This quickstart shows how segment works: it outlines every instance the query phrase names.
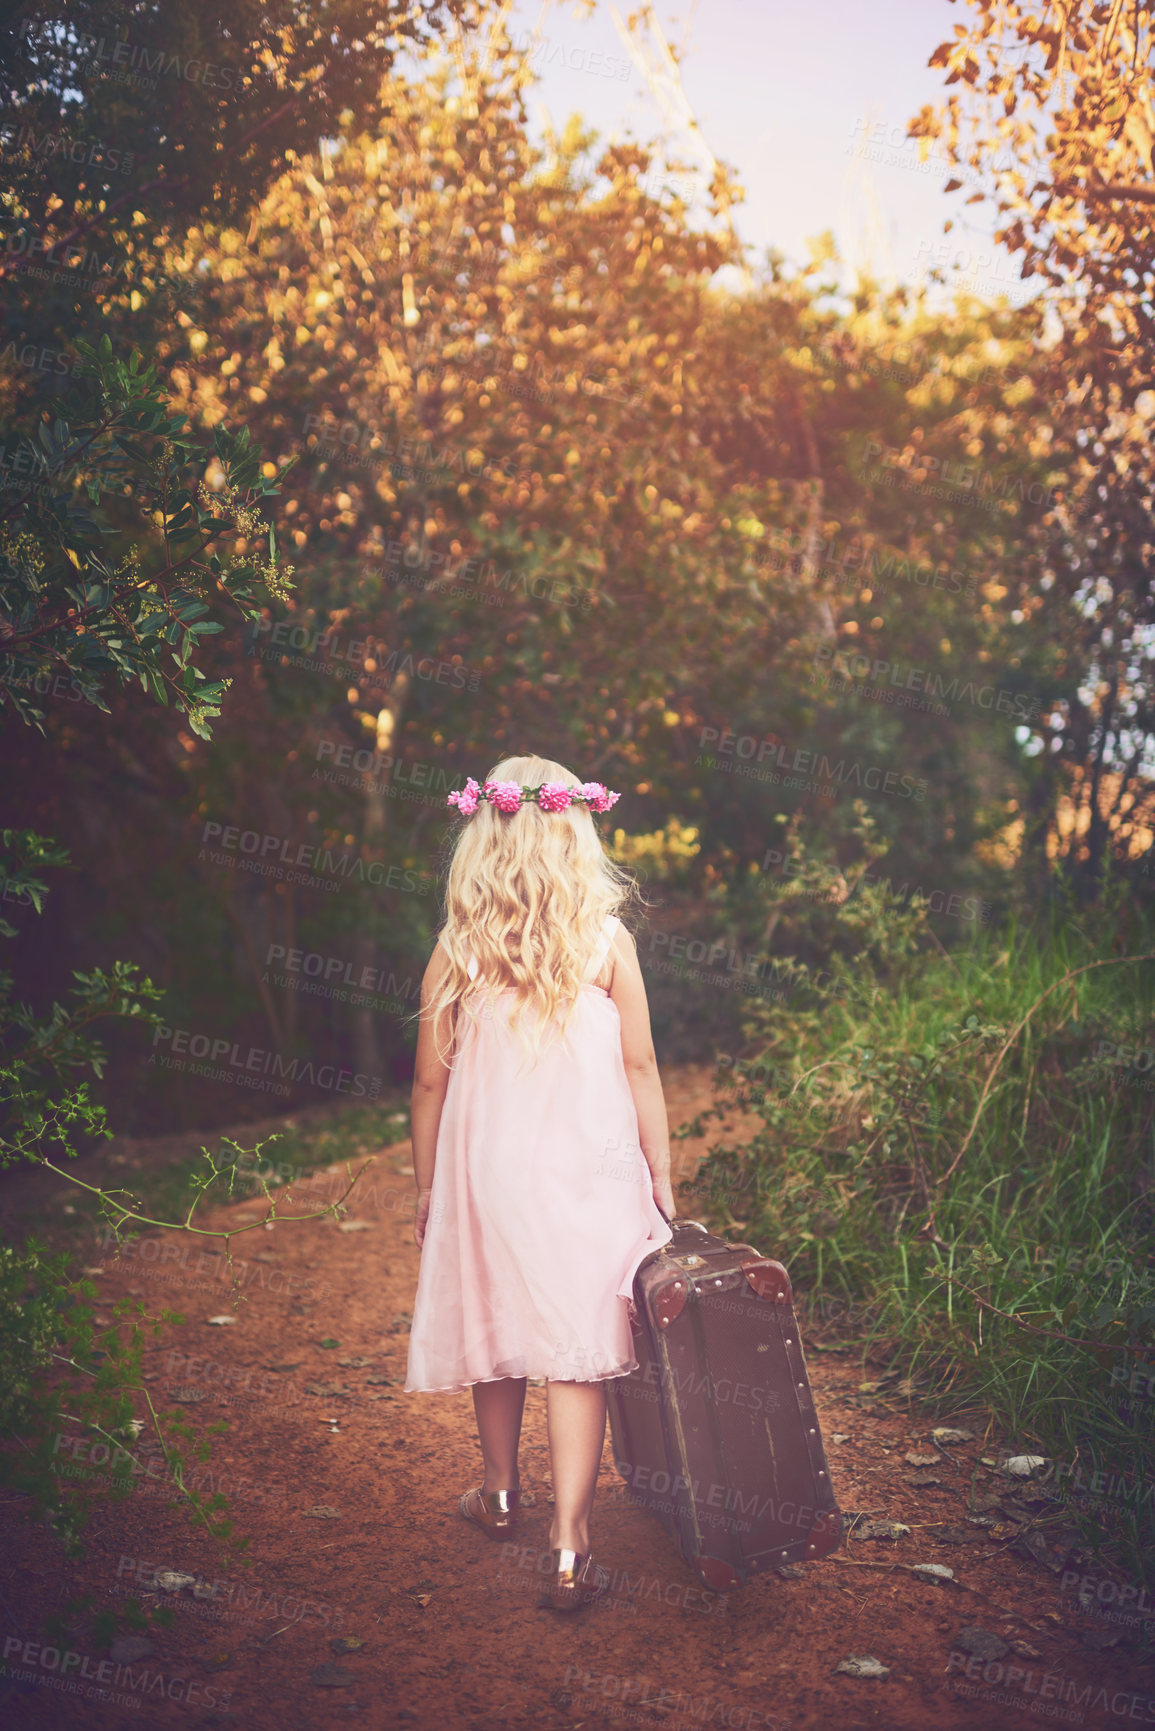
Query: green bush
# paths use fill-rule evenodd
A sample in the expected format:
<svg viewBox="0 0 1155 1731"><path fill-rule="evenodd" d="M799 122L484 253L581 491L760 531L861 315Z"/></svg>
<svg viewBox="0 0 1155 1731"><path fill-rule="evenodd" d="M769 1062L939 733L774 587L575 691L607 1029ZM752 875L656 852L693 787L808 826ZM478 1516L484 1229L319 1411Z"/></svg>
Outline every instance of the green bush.
<svg viewBox="0 0 1155 1731"><path fill-rule="evenodd" d="M926 906L862 875L875 854L869 827L859 830L865 856L853 868L811 861L794 838L800 869L789 884L758 888L783 950L822 959L789 965L794 984L785 999L751 1004L742 1049L719 1060L717 1113L736 1103L760 1115L764 1126L744 1149L711 1151L695 1185L720 1227L787 1261L810 1314L868 1320L859 1338L931 1399L983 1403L1024 1451L1048 1456L1055 1506L1096 1547L1108 1544L1128 1569L1155 1579L1155 1483L1144 1476L1155 1431L1152 1102L1148 1066L1155 1043L1155 936L1132 907L1109 895L1087 921L1065 904L1029 922L1014 917L947 953L929 931Z"/></svg>

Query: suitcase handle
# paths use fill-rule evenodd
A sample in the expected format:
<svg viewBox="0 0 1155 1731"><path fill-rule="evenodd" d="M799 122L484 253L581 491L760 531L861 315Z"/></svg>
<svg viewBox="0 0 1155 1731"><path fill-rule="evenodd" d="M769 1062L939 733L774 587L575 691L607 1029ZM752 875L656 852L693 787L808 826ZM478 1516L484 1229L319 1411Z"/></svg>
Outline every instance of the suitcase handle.
<svg viewBox="0 0 1155 1731"><path fill-rule="evenodd" d="M660 1207L658 1211L665 1222L672 1230L676 1227L692 1228L708 1235L710 1229L700 1221L679 1219L676 1215L668 1217ZM672 1241L660 1246L656 1254L660 1256L672 1254Z"/></svg>
<svg viewBox="0 0 1155 1731"><path fill-rule="evenodd" d="M676 1225L684 1227L691 1227L704 1232L709 1230L703 1223L693 1220L680 1219L675 1215L668 1217L659 1206L658 1211L667 1225L671 1227ZM663 1251L668 1247L662 1246Z"/></svg>

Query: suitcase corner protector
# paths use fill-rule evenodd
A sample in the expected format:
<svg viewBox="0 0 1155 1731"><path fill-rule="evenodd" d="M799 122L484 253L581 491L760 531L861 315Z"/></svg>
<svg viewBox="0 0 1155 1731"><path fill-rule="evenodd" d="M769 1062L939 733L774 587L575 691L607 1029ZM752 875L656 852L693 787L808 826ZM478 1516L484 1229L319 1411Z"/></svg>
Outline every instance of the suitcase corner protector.
<svg viewBox="0 0 1155 1731"><path fill-rule="evenodd" d="M693 1561L694 1566L706 1586L714 1592L729 1592L744 1586L744 1578L727 1560L700 1553Z"/></svg>
<svg viewBox="0 0 1155 1731"><path fill-rule="evenodd" d="M792 1286L788 1272L781 1263L757 1256L743 1259L741 1266L742 1271L755 1294L766 1301L791 1306L793 1302Z"/></svg>
<svg viewBox="0 0 1155 1731"><path fill-rule="evenodd" d="M690 1294L691 1282L683 1276L664 1283L651 1294L651 1304L655 1323L659 1329L664 1330L682 1314Z"/></svg>

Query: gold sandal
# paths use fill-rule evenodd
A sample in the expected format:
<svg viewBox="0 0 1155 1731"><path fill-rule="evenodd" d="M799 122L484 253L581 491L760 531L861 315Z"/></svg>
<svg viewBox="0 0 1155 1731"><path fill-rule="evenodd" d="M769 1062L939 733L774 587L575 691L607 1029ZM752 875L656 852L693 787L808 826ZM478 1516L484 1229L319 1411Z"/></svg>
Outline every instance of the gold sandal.
<svg viewBox="0 0 1155 1731"><path fill-rule="evenodd" d="M463 1494L459 1502L460 1513L480 1528L490 1538L496 1540L506 1539L514 1529L518 1515L519 1494L516 1489L486 1493L479 1486Z"/></svg>
<svg viewBox="0 0 1155 1731"><path fill-rule="evenodd" d="M538 1608L552 1608L561 1612L575 1612L600 1600L610 1588L611 1576L605 1568L595 1563L592 1553L581 1554L567 1548L555 1548L552 1553L552 1569L541 1595Z"/></svg>

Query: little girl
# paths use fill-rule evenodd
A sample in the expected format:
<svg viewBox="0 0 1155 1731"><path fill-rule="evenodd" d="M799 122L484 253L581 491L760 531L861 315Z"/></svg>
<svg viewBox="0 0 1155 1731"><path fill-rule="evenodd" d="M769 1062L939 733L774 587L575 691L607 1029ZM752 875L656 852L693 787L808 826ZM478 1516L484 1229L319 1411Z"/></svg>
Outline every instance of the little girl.
<svg viewBox="0 0 1155 1731"><path fill-rule="evenodd" d="M418 1199L414 1238L423 1251L408 1356L407 1391L472 1391L485 1472L483 1484L461 1496L460 1512L493 1539L508 1538L519 1514L518 1448L527 1378L545 1379L554 1504L549 1540L552 1566L541 1603L575 1611L605 1593L610 1577L590 1554L589 1523L604 1441L606 1380L636 1369L630 1322L632 1282L641 1261L673 1237L666 1217L674 1216L666 1110L651 1036L645 987L633 942L616 916L635 886L604 852L591 812L606 812L619 796L549 760L527 755L499 762L481 788L473 779L449 798L464 818L448 874L446 920L423 980L412 1110L412 1142Z"/></svg>

